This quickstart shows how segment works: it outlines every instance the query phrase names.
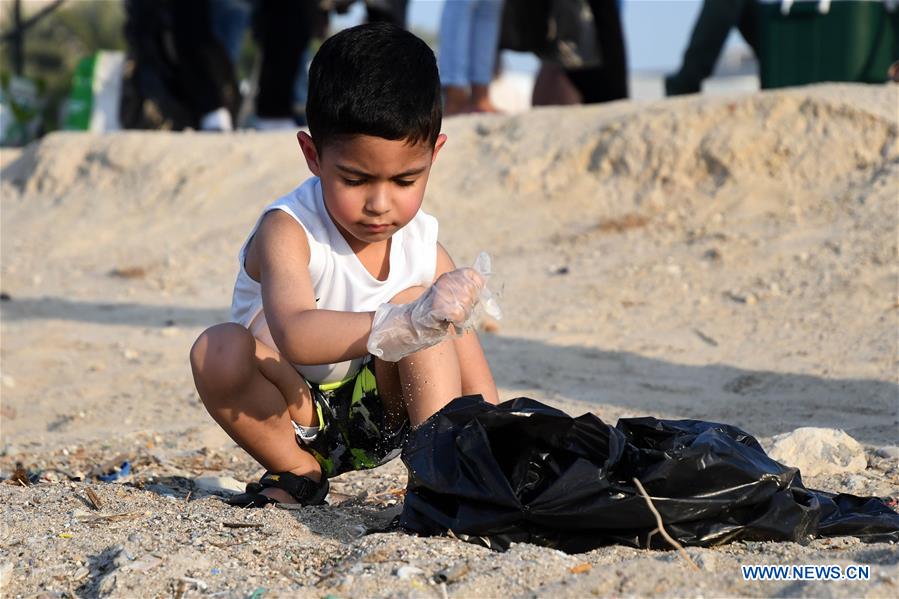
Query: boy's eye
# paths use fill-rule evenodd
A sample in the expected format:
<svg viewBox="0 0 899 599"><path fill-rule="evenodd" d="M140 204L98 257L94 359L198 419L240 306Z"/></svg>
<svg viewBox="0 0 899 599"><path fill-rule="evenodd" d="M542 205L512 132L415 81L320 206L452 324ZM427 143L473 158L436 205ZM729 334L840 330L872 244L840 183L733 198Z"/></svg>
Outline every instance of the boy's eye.
<svg viewBox="0 0 899 599"><path fill-rule="evenodd" d="M349 186L359 186L365 183L365 181L361 179L353 179L343 178L344 183Z"/></svg>
<svg viewBox="0 0 899 599"><path fill-rule="evenodd" d="M402 187L408 187L414 184L416 182L413 180L395 180L396 184Z"/></svg>

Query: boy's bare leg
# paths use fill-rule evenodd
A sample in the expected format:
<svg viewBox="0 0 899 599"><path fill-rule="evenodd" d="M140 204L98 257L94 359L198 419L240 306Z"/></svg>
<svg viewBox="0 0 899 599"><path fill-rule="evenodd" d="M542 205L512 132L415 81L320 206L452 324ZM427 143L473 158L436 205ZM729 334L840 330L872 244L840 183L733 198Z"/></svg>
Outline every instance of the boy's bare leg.
<svg viewBox="0 0 899 599"><path fill-rule="evenodd" d="M292 420L304 426L318 425L309 388L296 370L273 349L255 339L247 329L239 325L228 323L214 326L202 333L191 350L191 363L197 389L209 413L231 438L268 470L274 472L289 472L317 480L321 479L321 469L315 458L296 443ZM292 502L292 498L282 489L266 488L263 493L279 501Z"/></svg>
<svg viewBox="0 0 899 599"><path fill-rule="evenodd" d="M412 426L416 427L442 408L453 399L461 395L461 375L457 353L452 338L441 343L415 353L395 363L384 362L377 359L376 369L379 392L384 404L388 424L394 432L403 421L403 412L407 413Z"/></svg>
<svg viewBox="0 0 899 599"><path fill-rule="evenodd" d="M417 427L429 417L441 409L453 399L461 395L461 375L457 353L452 339L448 339L438 345L422 350L399 361L398 370L403 392L404 403L412 426Z"/></svg>
<svg viewBox="0 0 899 599"><path fill-rule="evenodd" d="M394 432L403 421L403 412L407 413L412 426L416 427L452 400L462 394L462 379L459 359L453 338L451 337L436 345L419 351L402 359L397 364L376 359L375 369L379 391L387 417L387 423ZM392 303L410 303L427 290L423 287L413 287L402 292L392 299Z"/></svg>

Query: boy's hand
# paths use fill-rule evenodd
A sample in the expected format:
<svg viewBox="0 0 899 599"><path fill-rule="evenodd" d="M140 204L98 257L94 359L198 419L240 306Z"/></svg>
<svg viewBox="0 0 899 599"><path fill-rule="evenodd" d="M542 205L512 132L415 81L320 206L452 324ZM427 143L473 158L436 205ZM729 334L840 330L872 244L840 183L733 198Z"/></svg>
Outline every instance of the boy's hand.
<svg viewBox="0 0 899 599"><path fill-rule="evenodd" d="M486 286L490 271L489 257L483 253L478 258L474 268L462 268L442 274L417 300L405 305L383 304L375 314L367 346L370 353L386 361L397 361L408 355L441 342L450 334L449 325L452 324L458 333L475 328L479 319L479 306L483 305L486 312L495 318L501 317L498 306Z"/></svg>
<svg viewBox="0 0 899 599"><path fill-rule="evenodd" d="M413 312L413 319L417 316L422 325L441 330L445 330L448 323L452 323L458 329L470 328L474 309L479 300L480 291L486 284L486 279L472 268L461 268L442 274L422 297L417 300L420 304Z"/></svg>

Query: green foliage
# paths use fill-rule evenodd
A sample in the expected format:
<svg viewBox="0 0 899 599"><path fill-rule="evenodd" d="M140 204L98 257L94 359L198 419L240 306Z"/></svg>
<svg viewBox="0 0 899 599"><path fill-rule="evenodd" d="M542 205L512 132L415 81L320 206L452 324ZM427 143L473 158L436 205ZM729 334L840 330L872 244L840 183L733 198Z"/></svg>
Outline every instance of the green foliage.
<svg viewBox="0 0 899 599"><path fill-rule="evenodd" d="M116 0L70 0L25 31L24 52L24 76L35 80L44 91L45 108L43 118L45 131L57 128L60 105L67 98L71 87L74 70L79 60L99 50L125 50L124 27L125 16L123 2ZM4 42L0 48L0 72L9 73L13 71L12 45ZM13 25L13 2L3 2L3 33L10 31ZM23 3L23 21L46 5L27 2Z"/></svg>

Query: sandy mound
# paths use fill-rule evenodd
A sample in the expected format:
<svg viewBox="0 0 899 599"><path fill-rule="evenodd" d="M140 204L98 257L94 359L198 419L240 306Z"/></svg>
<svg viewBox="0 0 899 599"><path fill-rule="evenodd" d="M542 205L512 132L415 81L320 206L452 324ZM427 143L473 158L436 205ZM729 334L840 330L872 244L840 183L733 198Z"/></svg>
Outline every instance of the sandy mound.
<svg viewBox="0 0 899 599"><path fill-rule="evenodd" d="M424 207L441 221L441 239L460 264L470 262L481 248L492 252L506 318L484 341L503 399L524 394L578 412L591 409L605 419L645 414L727 421L765 438L803 426L840 427L867 447L866 471L812 479L809 486L883 495L899 495L899 464L872 451L897 437L897 189L899 185L899 87L840 85L727 98L688 98L656 103L537 110L512 117L460 117L445 122L449 142L438 159ZM393 572L411 564L431 574L466 561L470 572L447 586L450 595L559 594L689 595L858 594L848 583L743 583L737 565L743 563L868 563L874 571L862 594L891 597L899 580L896 549L844 540L815 542L811 546L748 544L691 552L707 572L694 577L675 554L609 548L574 557L524 545L501 556L451 539L413 539L395 534L352 537L358 527L385 517L404 482L401 465L340 477L329 507L300 511L234 512L192 486L192 478L211 472L249 480L257 467L217 432L195 397L186 358L191 342L204 327L226 318L239 246L262 206L309 176L292 134L177 134L136 132L102 136L56 133L24 150L2 152L2 290L12 298L2 303L2 459L4 477L19 459L30 467L85 474L129 458L136 472L117 485L91 483L106 505L97 513L85 506L84 483L64 483L65 474L46 473L55 483L26 488L0 484L5 510L0 556L12 579L3 594L111 592L118 595L216 592L369 595L442 593L418 573L402 579ZM583 561L594 565L586 575L569 571ZM223 524L247 520L254 528L229 528Z"/></svg>

